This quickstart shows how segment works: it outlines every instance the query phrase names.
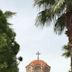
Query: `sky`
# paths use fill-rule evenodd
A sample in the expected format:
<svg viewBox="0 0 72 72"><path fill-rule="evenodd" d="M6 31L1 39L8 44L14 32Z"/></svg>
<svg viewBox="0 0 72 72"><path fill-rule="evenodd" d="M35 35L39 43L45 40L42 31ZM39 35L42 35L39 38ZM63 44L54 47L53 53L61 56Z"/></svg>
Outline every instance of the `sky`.
<svg viewBox="0 0 72 72"><path fill-rule="evenodd" d="M25 67L32 61L37 59L37 58L36 54L38 50L40 53L40 59L45 61L50 67L51 65L51 69L50 72L68 72L68 71L70 67L70 59L66 59L66 58L62 56L63 51L64 52L62 48L63 46L63 45L67 44L68 40L66 35L64 33L61 35L60 36L55 34L53 30L53 26L52 25L48 27L46 26L42 28L40 27L36 27L35 24L35 19L37 15L38 11L39 12L38 8L35 8L33 5L33 0L0 0L0 9L4 11L8 10L9 11L16 12L16 15L12 18L9 19L9 22L13 25L11 26L16 33L16 40L19 44L20 46L20 50L17 56L17 57L21 56L23 57L23 61L21 62L20 63L18 67L19 67L19 72L26 72L26 68Z"/></svg>

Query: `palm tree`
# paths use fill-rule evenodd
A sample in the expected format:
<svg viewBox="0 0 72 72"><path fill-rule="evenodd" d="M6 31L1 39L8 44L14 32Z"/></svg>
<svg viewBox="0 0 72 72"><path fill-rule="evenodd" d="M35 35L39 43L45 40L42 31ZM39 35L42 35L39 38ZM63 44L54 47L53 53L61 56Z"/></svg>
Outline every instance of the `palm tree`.
<svg viewBox="0 0 72 72"><path fill-rule="evenodd" d="M68 47L70 51L70 55L72 59L72 1L72 0L34 0L34 6L35 6L39 7L40 11L38 14L37 18L36 19L36 25L43 25L44 26L46 24L52 24L49 22L54 21L54 30L57 34L61 34L65 29L66 32L65 33L68 37L69 42L68 43ZM71 72L72 72L72 60L71 61Z"/></svg>

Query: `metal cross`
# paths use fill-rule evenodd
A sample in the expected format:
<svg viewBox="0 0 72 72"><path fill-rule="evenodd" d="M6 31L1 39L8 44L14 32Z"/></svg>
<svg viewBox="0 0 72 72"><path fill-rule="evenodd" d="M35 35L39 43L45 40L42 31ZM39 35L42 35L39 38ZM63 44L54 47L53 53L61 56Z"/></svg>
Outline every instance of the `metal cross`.
<svg viewBox="0 0 72 72"><path fill-rule="evenodd" d="M39 54L40 56L39 50L36 54L37 56L38 61L39 59Z"/></svg>

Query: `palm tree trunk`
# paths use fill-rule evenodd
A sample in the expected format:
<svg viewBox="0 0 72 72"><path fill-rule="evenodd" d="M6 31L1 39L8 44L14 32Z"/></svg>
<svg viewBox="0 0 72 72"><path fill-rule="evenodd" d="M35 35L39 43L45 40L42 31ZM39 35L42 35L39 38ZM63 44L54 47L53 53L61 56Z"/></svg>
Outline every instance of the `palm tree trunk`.
<svg viewBox="0 0 72 72"><path fill-rule="evenodd" d="M71 49L71 72L72 72L72 47Z"/></svg>
<svg viewBox="0 0 72 72"><path fill-rule="evenodd" d="M65 16L65 21L66 27L67 29L66 34L68 37L69 43L68 44L70 52L71 63L70 66L71 66L70 69L71 67L70 72L72 72L72 11L68 12L67 12Z"/></svg>

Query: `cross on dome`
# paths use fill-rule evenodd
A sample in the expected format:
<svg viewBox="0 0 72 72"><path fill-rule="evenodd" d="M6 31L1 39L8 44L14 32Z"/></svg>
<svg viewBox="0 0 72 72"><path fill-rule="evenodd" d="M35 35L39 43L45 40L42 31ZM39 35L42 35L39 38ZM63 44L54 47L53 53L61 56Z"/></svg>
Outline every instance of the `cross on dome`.
<svg viewBox="0 0 72 72"><path fill-rule="evenodd" d="M38 61L39 59L39 54L40 56L39 50L36 54L37 56Z"/></svg>

